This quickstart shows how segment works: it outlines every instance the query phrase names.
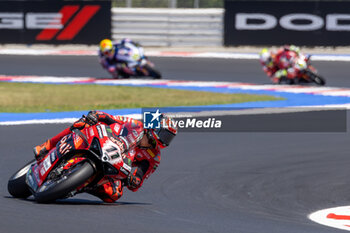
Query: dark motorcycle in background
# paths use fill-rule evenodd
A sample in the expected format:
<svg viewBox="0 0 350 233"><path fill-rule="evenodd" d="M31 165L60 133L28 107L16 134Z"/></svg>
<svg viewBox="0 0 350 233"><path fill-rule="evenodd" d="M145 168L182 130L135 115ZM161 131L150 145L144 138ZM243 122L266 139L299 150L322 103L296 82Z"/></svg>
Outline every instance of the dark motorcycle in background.
<svg viewBox="0 0 350 233"><path fill-rule="evenodd" d="M109 125L110 126L99 123L97 125L91 126L81 130L75 130L70 134L63 137L57 145L43 158L39 161L33 160L17 171L8 181L8 190L11 195L16 198L26 198L33 195L36 201L40 203L45 203L52 202L58 199L71 197L79 193L88 192L94 189L99 181L105 176L109 175L121 180L124 186L131 169L133 158L128 154L119 154L118 147L113 140L114 128L119 128L115 124Z"/></svg>

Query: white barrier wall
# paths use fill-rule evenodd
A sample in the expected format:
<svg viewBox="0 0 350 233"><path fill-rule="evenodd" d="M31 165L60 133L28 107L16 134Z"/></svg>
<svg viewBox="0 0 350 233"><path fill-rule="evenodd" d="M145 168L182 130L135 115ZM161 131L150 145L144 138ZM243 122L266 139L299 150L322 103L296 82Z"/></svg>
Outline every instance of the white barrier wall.
<svg viewBox="0 0 350 233"><path fill-rule="evenodd" d="M112 8L112 39L117 40L123 38L129 38L139 42L145 46L165 46L169 47L174 46L223 46L223 9L175 9L161 8L157 9L141 8Z"/></svg>

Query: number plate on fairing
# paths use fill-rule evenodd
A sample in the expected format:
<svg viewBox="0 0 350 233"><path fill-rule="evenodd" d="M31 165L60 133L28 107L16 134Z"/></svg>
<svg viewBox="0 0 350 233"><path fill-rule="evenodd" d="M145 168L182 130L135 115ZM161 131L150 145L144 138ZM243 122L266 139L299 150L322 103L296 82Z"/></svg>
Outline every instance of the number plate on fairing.
<svg viewBox="0 0 350 233"><path fill-rule="evenodd" d="M102 160L106 162L108 161L109 163L113 164L117 162L117 161L121 159L120 154L120 150L118 146L110 140L107 140L104 144L102 148L103 153Z"/></svg>

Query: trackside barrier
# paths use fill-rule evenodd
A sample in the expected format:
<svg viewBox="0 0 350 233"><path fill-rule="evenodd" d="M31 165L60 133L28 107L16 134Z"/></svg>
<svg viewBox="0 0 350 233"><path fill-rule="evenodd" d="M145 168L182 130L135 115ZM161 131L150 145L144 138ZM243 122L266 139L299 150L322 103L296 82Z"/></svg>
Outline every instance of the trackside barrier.
<svg viewBox="0 0 350 233"><path fill-rule="evenodd" d="M117 40L123 38L130 38L141 43L146 46L222 46L223 34L223 9L159 9L137 8L112 8L112 39Z"/></svg>

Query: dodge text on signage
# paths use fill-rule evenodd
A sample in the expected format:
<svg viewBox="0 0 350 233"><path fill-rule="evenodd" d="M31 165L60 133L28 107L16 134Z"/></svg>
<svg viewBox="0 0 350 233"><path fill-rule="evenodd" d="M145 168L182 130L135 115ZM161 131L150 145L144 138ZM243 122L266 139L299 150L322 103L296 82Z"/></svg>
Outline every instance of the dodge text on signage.
<svg viewBox="0 0 350 233"><path fill-rule="evenodd" d="M275 28L279 24L283 28L287 30L306 31L310 31L322 29L324 26L326 30L333 31L350 31L350 14L330 14L326 15L325 19L317 15L302 13L285 15L278 19L272 15L261 13L237 13L236 15L235 26L237 30L270 30ZM249 23L249 21L255 21L259 21L259 23ZM348 24L343 23L347 20Z"/></svg>
<svg viewBox="0 0 350 233"><path fill-rule="evenodd" d="M334 46L349 45L350 31L350 2L328 1L306 1L241 1L225 0L225 10L224 41L225 45L277 45L290 44L316 46Z"/></svg>

